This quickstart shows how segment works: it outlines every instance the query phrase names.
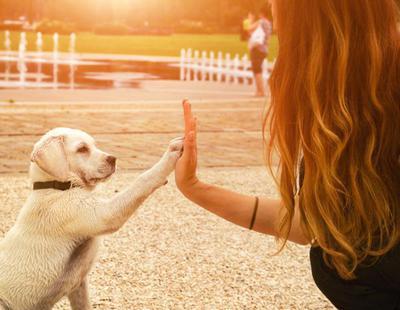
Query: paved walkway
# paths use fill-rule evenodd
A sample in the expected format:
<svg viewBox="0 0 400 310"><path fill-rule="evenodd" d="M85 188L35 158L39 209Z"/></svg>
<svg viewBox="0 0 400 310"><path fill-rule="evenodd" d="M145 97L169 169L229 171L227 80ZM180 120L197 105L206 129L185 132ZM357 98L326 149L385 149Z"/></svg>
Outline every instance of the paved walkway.
<svg viewBox="0 0 400 310"><path fill-rule="evenodd" d="M169 63L174 62L178 63L180 60L179 56L174 57L172 56L162 56L142 55L120 54L112 54L90 53L75 53L74 56L77 59L82 59L94 61L99 60L103 60L105 59L119 61L144 61L163 62L167 62ZM18 51L13 51L9 52L5 51L0 51L0 58L11 57L18 57ZM59 59L64 59L69 60L72 55L68 52L59 52L58 55ZM54 53L52 52L42 52L41 56L51 61ZM25 56L32 58L36 58L39 54L35 51L27 51Z"/></svg>
<svg viewBox="0 0 400 310"><path fill-rule="evenodd" d="M182 134L183 129L181 105L181 99L186 97L191 98L194 111L199 119L199 165L210 167L238 167L263 165L261 130L261 122L265 101L251 97L251 88L241 85L219 85L215 83L187 83L168 81L145 82L141 89L130 89L99 91L82 90L78 91L32 90L0 90L0 173L26 172L32 147L35 141L48 130L58 126L77 128L87 131L95 137L101 147L119 158L119 167L123 169L136 170L146 168L156 161L164 150L169 140Z"/></svg>
<svg viewBox="0 0 400 310"><path fill-rule="evenodd" d="M144 81L138 82L137 88L123 89L108 89L104 90L90 89L75 90L63 89L22 89L0 90L0 103L12 101L21 102L39 101L40 102L89 102L98 103L99 101L128 102L144 102L153 101L157 102L174 101L179 101L184 98L199 100L237 101L239 99L254 101L253 93L255 88L251 85L233 84L229 84L214 82L196 82L194 81L186 82L167 80L157 80L155 81Z"/></svg>

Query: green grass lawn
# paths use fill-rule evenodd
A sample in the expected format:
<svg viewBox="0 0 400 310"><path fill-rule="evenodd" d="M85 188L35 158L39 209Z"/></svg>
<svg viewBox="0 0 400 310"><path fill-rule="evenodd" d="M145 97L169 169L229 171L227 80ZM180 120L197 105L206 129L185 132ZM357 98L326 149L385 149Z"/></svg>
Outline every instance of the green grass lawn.
<svg viewBox="0 0 400 310"><path fill-rule="evenodd" d="M168 36L109 36L95 35L91 33L79 33L77 36L77 52L88 53L100 53L142 55L165 56L179 56L181 48L191 48L195 50L206 51L211 51L243 55L247 52L247 44L239 39L239 35L204 35L180 34ZM49 51L53 50L52 35L43 35L43 47L44 51ZM60 51L68 51L69 41L69 36L60 35L59 46ZM35 50L36 34L31 32L27 32L28 50ZM272 36L270 46L270 59L275 58L277 51L277 38ZM11 32L12 50L18 49L19 36L19 32ZM4 40L4 32L0 32L0 41L3 46Z"/></svg>

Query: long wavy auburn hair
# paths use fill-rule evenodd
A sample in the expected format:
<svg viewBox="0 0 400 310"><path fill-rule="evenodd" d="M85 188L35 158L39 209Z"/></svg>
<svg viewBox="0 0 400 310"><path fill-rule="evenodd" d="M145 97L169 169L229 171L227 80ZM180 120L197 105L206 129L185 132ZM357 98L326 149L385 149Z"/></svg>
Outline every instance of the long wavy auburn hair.
<svg viewBox="0 0 400 310"><path fill-rule="evenodd" d="M277 182L285 207L285 214L280 225L280 236L286 243L294 215L296 188L299 162L303 159L305 168L304 181L298 197L302 228L307 237L323 249L325 262L344 279L354 279L357 266L373 264L382 255L389 252L400 240L400 51L397 8L394 0L277 0L277 29L279 40L279 55L270 79L271 103L264 120L263 129L269 167L273 166L276 151L279 156L278 170L271 169Z"/></svg>

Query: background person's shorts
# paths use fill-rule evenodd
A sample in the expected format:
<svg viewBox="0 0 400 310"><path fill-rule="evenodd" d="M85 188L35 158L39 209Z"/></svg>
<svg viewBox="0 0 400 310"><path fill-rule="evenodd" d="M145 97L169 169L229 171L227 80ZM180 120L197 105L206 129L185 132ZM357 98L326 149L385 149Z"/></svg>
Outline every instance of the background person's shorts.
<svg viewBox="0 0 400 310"><path fill-rule="evenodd" d="M255 47L250 50L250 56L251 60L252 70L254 74L258 74L262 73L262 66L266 56L267 55L265 51L264 51L259 48Z"/></svg>

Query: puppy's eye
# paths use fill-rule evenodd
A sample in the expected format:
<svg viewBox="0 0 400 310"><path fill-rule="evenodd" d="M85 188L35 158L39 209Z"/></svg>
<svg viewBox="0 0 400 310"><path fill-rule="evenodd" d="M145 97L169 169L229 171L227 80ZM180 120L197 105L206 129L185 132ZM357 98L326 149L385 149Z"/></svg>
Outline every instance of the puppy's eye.
<svg viewBox="0 0 400 310"><path fill-rule="evenodd" d="M89 152L89 148L86 146L82 146L78 148L76 152L79 153L87 153Z"/></svg>

